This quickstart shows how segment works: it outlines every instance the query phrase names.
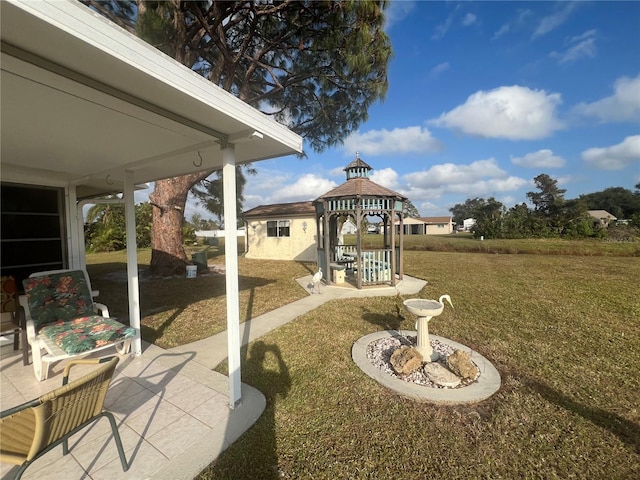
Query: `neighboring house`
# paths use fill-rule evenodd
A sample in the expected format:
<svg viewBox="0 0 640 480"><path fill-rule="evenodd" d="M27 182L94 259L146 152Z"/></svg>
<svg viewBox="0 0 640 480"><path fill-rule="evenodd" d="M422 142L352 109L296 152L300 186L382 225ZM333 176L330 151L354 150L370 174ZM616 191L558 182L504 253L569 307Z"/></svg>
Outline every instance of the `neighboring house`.
<svg viewBox="0 0 640 480"><path fill-rule="evenodd" d="M349 218L343 224L341 230L342 234L345 235L356 234L357 232L357 227L355 223Z"/></svg>
<svg viewBox="0 0 640 480"><path fill-rule="evenodd" d="M595 219L597 224L604 227L607 227L611 221L617 220L617 218L605 210L589 210L587 213L593 218Z"/></svg>
<svg viewBox="0 0 640 480"><path fill-rule="evenodd" d="M312 201L265 205L261 205L245 212L246 234L245 250L247 258L308 261L313 262L317 261L317 251L316 247L317 233L315 214L315 208Z"/></svg>
<svg viewBox="0 0 640 480"><path fill-rule="evenodd" d="M409 235L423 235L446 234L450 234L454 232L454 224L451 216L443 216L441 217L423 217L415 218L409 217L404 219L404 234ZM399 222L395 221L396 229Z"/></svg>
<svg viewBox="0 0 640 480"><path fill-rule="evenodd" d="M472 218L468 218L468 219L463 220L463 230L468 232L472 230L473 226L475 226L476 222L476 220Z"/></svg>

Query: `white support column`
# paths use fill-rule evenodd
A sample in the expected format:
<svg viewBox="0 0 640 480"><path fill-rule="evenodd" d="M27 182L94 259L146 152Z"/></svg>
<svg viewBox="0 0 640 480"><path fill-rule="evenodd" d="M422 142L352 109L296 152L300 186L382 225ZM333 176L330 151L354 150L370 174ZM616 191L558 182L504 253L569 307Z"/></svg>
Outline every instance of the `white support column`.
<svg viewBox="0 0 640 480"><path fill-rule="evenodd" d="M85 204L83 201L77 203L76 210L76 222L79 236L81 237L82 241L79 245L79 268L86 270L86 250L84 238L85 230L84 232L84 227L83 208Z"/></svg>
<svg viewBox="0 0 640 480"><path fill-rule="evenodd" d="M135 219L134 187L133 173L127 169L124 174L124 188L123 197L125 205L126 237L127 263L128 292L129 308L129 316L130 326L136 328L136 335L133 340L131 347L131 354L137 356L142 355L140 326L141 320L140 316L139 283L137 257L136 228Z"/></svg>
<svg viewBox="0 0 640 480"><path fill-rule="evenodd" d="M83 228L79 228L77 203L76 186L72 184L66 188L66 213L68 217L67 224L69 229L67 239L68 263L68 267L72 269L84 269L86 266L84 258L84 232Z"/></svg>
<svg viewBox="0 0 640 480"><path fill-rule="evenodd" d="M225 237L226 296L227 308L227 333L229 382L230 390L229 394L230 408L234 409L241 400L241 371L240 348L239 317L239 289L238 280L237 237L235 150L233 145L229 144L223 151L223 194Z"/></svg>

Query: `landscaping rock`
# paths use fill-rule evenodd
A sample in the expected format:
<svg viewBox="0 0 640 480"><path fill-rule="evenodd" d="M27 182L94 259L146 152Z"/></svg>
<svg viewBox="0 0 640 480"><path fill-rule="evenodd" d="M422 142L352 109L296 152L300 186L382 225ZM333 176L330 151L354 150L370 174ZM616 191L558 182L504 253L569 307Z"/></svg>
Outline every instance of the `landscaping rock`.
<svg viewBox="0 0 640 480"><path fill-rule="evenodd" d="M458 376L470 380L475 380L480 372L477 367L471 360L470 355L462 350L458 349L454 351L454 353L448 356L446 360L447 366L450 370Z"/></svg>
<svg viewBox="0 0 640 480"><path fill-rule="evenodd" d="M459 385L462 379L436 361L425 364L424 371L428 378L435 384L440 386L453 388Z"/></svg>
<svg viewBox="0 0 640 480"><path fill-rule="evenodd" d="M408 375L419 369L422 365L423 357L418 350L412 347L402 346L394 351L390 359L391 364L396 373L403 375Z"/></svg>

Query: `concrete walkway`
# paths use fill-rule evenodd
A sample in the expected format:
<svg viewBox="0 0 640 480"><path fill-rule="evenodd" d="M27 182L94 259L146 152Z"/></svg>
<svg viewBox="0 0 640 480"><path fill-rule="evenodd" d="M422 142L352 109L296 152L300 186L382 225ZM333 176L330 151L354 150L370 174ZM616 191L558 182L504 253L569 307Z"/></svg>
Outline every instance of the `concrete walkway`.
<svg viewBox="0 0 640 480"><path fill-rule="evenodd" d="M299 317L325 303L335 299L380 296L395 296L398 292L403 295L416 294L426 285L426 281L404 275L403 280L398 283L395 288L390 286L370 287L361 290L348 286L320 286L320 293L315 293L245 322L240 325L241 344L242 346ZM224 331L207 338L171 349L168 351L175 354L188 354L193 355L192 360L212 370L228 357L227 332ZM312 276L310 275L297 280L301 287L308 291Z"/></svg>

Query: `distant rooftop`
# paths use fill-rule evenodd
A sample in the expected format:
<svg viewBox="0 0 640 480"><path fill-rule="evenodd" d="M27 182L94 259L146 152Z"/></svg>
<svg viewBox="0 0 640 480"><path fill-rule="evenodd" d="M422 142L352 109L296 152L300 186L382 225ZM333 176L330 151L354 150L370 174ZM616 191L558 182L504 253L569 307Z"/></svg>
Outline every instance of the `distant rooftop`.
<svg viewBox="0 0 640 480"><path fill-rule="evenodd" d="M292 216L315 216L315 209L311 201L306 201L304 202L295 202L265 205L261 205L244 212L244 218L256 217L277 216L293 215Z"/></svg>

